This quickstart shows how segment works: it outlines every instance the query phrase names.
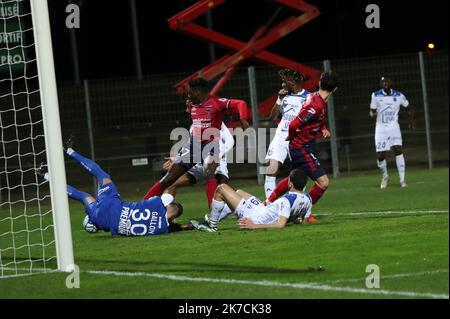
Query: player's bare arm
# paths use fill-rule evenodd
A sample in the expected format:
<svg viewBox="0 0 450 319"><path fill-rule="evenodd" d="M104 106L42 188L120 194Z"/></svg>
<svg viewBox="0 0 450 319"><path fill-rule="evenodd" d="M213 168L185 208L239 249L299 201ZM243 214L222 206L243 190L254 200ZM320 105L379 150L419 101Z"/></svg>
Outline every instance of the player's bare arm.
<svg viewBox="0 0 450 319"><path fill-rule="evenodd" d="M409 117L409 119L408 128L414 130L416 128L415 115L415 107L411 106L408 106L406 109L408 113Z"/></svg>
<svg viewBox="0 0 450 319"><path fill-rule="evenodd" d="M276 121L278 117L281 115L280 108L281 107L283 98L289 93L287 89L283 88L278 92L278 96L277 100L274 105L269 116L271 121Z"/></svg>
<svg viewBox="0 0 450 319"><path fill-rule="evenodd" d="M238 221L239 227L242 229L253 229L274 228L283 228L287 224L288 218L284 217L285 216L280 216L278 221L274 223L268 224L256 224L250 219L245 218Z"/></svg>

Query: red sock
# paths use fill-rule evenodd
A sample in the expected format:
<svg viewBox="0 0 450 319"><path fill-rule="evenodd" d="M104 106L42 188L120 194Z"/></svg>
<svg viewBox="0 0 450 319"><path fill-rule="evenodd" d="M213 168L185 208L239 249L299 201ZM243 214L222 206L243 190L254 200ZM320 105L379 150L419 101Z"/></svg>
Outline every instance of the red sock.
<svg viewBox="0 0 450 319"><path fill-rule="evenodd" d="M158 182L153 185L148 191L144 197L145 200L150 198L154 196L160 196L163 194L164 188L161 184L159 180Z"/></svg>
<svg viewBox="0 0 450 319"><path fill-rule="evenodd" d="M216 178L213 177L206 180L206 194L208 202L209 207L211 208L212 199L213 199L215 191L217 187L217 182Z"/></svg>
<svg viewBox="0 0 450 319"><path fill-rule="evenodd" d="M312 200L312 204L315 204L321 197L324 193L325 193L326 189L325 190L316 185L315 183L314 186L310 189L309 194Z"/></svg>
<svg viewBox="0 0 450 319"><path fill-rule="evenodd" d="M278 183L276 187L272 192L268 198L268 199L270 202L274 202L277 198L281 196L288 191L288 183L289 179L290 178L286 177Z"/></svg>

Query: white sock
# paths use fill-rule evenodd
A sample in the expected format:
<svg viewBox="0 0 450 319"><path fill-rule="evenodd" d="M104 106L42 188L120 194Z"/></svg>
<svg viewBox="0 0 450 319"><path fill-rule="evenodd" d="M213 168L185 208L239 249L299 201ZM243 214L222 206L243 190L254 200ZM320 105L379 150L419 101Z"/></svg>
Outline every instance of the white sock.
<svg viewBox="0 0 450 319"><path fill-rule="evenodd" d="M396 156L396 162L399 175L400 179L400 182L404 182L405 180L405 160L403 154Z"/></svg>
<svg viewBox="0 0 450 319"><path fill-rule="evenodd" d="M211 211L209 221L210 226L212 227L216 227L220 217L221 213L225 206L225 202L221 201L218 201L214 199L212 201L211 207Z"/></svg>
<svg viewBox="0 0 450 319"><path fill-rule="evenodd" d="M266 197L267 199L275 188L276 186L276 177L272 176L265 175L265 181L264 188Z"/></svg>
<svg viewBox="0 0 450 319"><path fill-rule="evenodd" d="M232 214L232 212L228 205L225 205L219 217L219 222L221 221L231 214Z"/></svg>
<svg viewBox="0 0 450 319"><path fill-rule="evenodd" d="M69 147L70 148L67 148L66 152L69 156L70 155L75 151L73 149Z"/></svg>
<svg viewBox="0 0 450 319"><path fill-rule="evenodd" d="M388 176L387 169L387 164L386 160L381 161L377 160L377 163L381 173L382 173L383 177L387 177Z"/></svg>

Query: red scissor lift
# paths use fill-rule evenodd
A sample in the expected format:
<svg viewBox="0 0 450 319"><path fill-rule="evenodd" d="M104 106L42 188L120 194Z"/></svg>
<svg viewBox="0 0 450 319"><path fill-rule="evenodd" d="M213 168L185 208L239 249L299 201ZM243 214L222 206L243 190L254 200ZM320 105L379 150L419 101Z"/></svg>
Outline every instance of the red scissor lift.
<svg viewBox="0 0 450 319"><path fill-rule="evenodd" d="M280 4L294 9L301 14L297 16L292 16L280 23L270 28L268 24L258 29L250 40L246 43L226 35L191 22L195 19L225 2L225 0L200 0L185 10L172 17L168 21L170 28L183 32L195 37L236 52L227 54L186 78L175 85L176 92L185 93L187 82L200 76L209 81L221 75L221 77L210 93L215 96L231 77L237 68L244 60L252 58L282 67L296 70L304 74L306 79L304 86L307 89L317 86L321 70L316 69L267 51L264 49L321 14L316 7L301 0L272 0ZM268 116L277 96L276 94L259 104L258 110L261 116Z"/></svg>

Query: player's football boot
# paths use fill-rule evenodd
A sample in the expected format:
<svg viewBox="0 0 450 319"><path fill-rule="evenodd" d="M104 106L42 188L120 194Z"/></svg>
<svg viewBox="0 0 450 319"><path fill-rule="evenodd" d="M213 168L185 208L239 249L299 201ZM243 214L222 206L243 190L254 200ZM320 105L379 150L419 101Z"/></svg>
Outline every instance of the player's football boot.
<svg viewBox="0 0 450 319"><path fill-rule="evenodd" d="M308 222L314 223L312 222L318 222L318 221L315 217L313 213L311 211L311 214L309 218L308 217Z"/></svg>
<svg viewBox="0 0 450 319"><path fill-rule="evenodd" d="M407 183L405 181L401 181L400 183L400 187L403 188L408 187Z"/></svg>
<svg viewBox="0 0 450 319"><path fill-rule="evenodd" d="M382 180L381 181L380 187L381 189L385 189L388 185L389 181L389 176L383 176Z"/></svg>
<svg viewBox="0 0 450 319"><path fill-rule="evenodd" d="M190 222L194 228L195 228L201 231L211 232L215 232L218 230L217 227L210 227L209 223L201 222L195 220L191 220Z"/></svg>

